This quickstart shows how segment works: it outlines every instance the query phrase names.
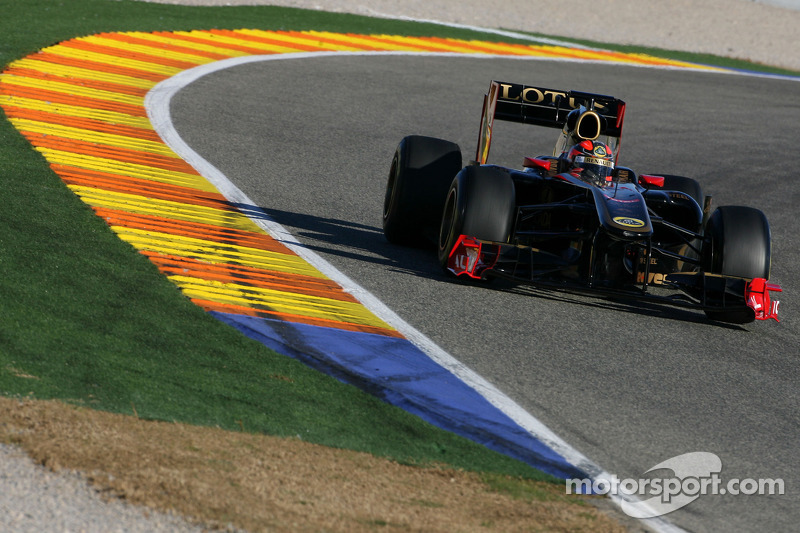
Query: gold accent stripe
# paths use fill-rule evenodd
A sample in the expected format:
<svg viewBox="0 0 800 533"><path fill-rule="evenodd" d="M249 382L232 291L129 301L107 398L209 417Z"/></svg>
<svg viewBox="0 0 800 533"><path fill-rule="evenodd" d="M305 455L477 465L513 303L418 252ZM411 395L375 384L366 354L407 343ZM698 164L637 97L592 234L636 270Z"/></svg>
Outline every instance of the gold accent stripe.
<svg viewBox="0 0 800 533"><path fill-rule="evenodd" d="M437 49L426 44L422 44L418 39L405 38L397 36L381 35L348 35L336 34L325 32L310 31L309 34L323 38L338 40L346 40L367 49L391 51L410 51L414 52L433 51Z"/></svg>
<svg viewBox="0 0 800 533"><path fill-rule="evenodd" d="M70 189L78 195L88 204L92 206L114 209L139 214L151 215L209 224L247 231L264 232L252 220L238 210L219 209L198 205L153 198L137 195L78 185L68 185Z"/></svg>
<svg viewBox="0 0 800 533"><path fill-rule="evenodd" d="M3 84L15 85L23 87L46 90L69 95L73 97L82 97L143 107L144 101L143 97L117 93L117 92L88 88L73 84L60 82L52 80L44 80L4 74L3 77Z"/></svg>
<svg viewBox="0 0 800 533"><path fill-rule="evenodd" d="M71 66L61 65L39 60L34 58L26 58L15 61L9 64L8 68L28 69L61 77L86 79L138 88L148 90L155 86L156 82L130 76Z"/></svg>
<svg viewBox="0 0 800 533"><path fill-rule="evenodd" d="M58 150L37 148L37 150L44 154L50 163L72 166L88 170L98 170L109 173L125 175L185 187L193 188L207 192L218 192L216 188L204 178L198 174L192 174L159 168L143 164L138 164L99 157L73 153L62 150Z"/></svg>
<svg viewBox="0 0 800 533"><path fill-rule="evenodd" d="M230 31L216 30L209 32L202 32L201 35L205 35L220 43L224 46L229 45L236 47L246 47L253 50L252 56L258 53L270 54L279 53L290 53L297 52L298 49L276 41L275 43L262 42L247 38L238 31Z"/></svg>
<svg viewBox="0 0 800 533"><path fill-rule="evenodd" d="M304 260L288 251L278 252L226 243L221 243L210 240L149 230L144 230L133 227L112 225L112 229L124 240L140 250L184 257L214 264L233 264L257 268L269 271L284 272L318 278L326 278Z"/></svg>
<svg viewBox="0 0 800 533"><path fill-rule="evenodd" d="M390 327L359 303L353 303L312 296L303 295L244 285L205 280L192 277L170 276L169 279L178 285L190 297L225 303L272 310L277 312L319 318L334 318L343 322L390 329Z"/></svg>
<svg viewBox="0 0 800 533"><path fill-rule="evenodd" d="M104 121L113 124L120 124L153 131L152 125L147 117L132 116L124 113L45 101L6 94L0 94L0 107L16 107L38 111L43 111L67 116Z"/></svg>
<svg viewBox="0 0 800 533"><path fill-rule="evenodd" d="M236 33L251 38L267 40L272 40L281 43L285 43L287 47L297 50L342 51L362 51L361 47L354 46L352 42L348 39L339 39L335 41L330 39L319 39L317 32L267 32L260 30L248 30L237 30Z"/></svg>
<svg viewBox="0 0 800 533"><path fill-rule="evenodd" d="M80 60L84 60L92 62L108 64L110 66L116 65L131 69L162 75L167 78L173 76L184 70L180 68L155 64L138 60L120 58L97 52L66 47L62 45L56 45L42 50L44 52L70 59Z"/></svg>
<svg viewBox="0 0 800 533"><path fill-rule="evenodd" d="M245 51L218 46L214 41L210 33L197 31L187 32L182 32L166 33L162 32L154 33L134 32L127 34L144 41L151 41L155 46L162 45L184 48L191 48L198 51L217 55L228 58L249 55L253 55Z"/></svg>
<svg viewBox="0 0 800 533"><path fill-rule="evenodd" d="M61 137L100 144L107 146L132 149L178 159L180 159L174 152L161 142L150 141L134 137L94 131L87 129L25 119L13 118L10 120L18 130L45 135L53 135Z"/></svg>
<svg viewBox="0 0 800 533"><path fill-rule="evenodd" d="M198 65L215 61L205 56L193 54L182 53L155 46L150 46L117 40L108 38L102 35L93 35L82 39L84 42L104 47L115 48L126 54L133 52L134 53L159 57L171 59L177 61ZM131 34L121 34L122 38Z"/></svg>

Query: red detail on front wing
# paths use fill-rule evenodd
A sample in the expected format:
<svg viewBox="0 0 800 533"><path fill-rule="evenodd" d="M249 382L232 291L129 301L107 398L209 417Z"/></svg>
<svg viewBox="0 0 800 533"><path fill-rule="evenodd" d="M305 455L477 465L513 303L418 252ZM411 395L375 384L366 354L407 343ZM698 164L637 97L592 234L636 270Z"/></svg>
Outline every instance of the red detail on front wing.
<svg viewBox="0 0 800 533"><path fill-rule="evenodd" d="M448 256L447 269L457 276L466 275L471 278L476 279L481 279L484 271L491 268L496 264L499 253L499 245L483 243L472 237L464 235L460 235Z"/></svg>
<svg viewBox="0 0 800 533"><path fill-rule="evenodd" d="M771 291L778 292L782 292L781 287L762 278L756 278L749 282L745 291L746 304L755 311L755 318L758 320L766 320L772 318L779 322L778 317L779 300L772 301L770 295Z"/></svg>

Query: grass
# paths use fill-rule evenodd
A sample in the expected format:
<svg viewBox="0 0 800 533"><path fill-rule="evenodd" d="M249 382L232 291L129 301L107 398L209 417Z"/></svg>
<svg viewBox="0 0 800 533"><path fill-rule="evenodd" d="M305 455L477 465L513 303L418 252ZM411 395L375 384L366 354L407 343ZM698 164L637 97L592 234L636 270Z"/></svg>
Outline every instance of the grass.
<svg viewBox="0 0 800 533"><path fill-rule="evenodd" d="M586 505L585 500L577 500L566 494L562 487L549 484L538 483L529 479L494 473L485 472L479 477L494 492L506 495L513 499L528 502L574 502L578 505Z"/></svg>

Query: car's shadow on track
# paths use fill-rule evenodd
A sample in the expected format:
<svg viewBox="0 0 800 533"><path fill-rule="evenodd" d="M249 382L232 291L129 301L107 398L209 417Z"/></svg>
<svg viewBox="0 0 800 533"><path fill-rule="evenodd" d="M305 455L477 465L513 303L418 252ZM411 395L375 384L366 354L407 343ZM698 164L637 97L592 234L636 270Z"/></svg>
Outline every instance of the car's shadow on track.
<svg viewBox="0 0 800 533"><path fill-rule="evenodd" d="M513 286L496 289L515 294L521 294L541 299L565 304L632 314L640 317L645 316L685 323L703 324L736 331L746 331L743 327L739 325L710 320L701 311L677 307L656 302L649 302L638 300L610 297L586 295L581 295L567 291L544 289L520 285L510 284Z"/></svg>
<svg viewBox="0 0 800 533"><path fill-rule="evenodd" d="M403 247L393 245L385 239L382 228L340 219L323 218L318 216L271 209L263 209L245 205L238 205L239 209L249 216L264 219L266 214L268 219L282 225L294 235L305 248L329 256L335 256L383 267L393 271L406 273L431 279L447 279L437 266L433 246Z"/></svg>
<svg viewBox="0 0 800 533"><path fill-rule="evenodd" d="M378 266L392 272L421 277L428 280L474 286L476 290L487 290L505 292L564 304L596 309L608 310L685 323L704 324L737 331L746 331L742 326L709 320L701 311L647 301L580 294L573 292L539 288L516 284L507 280L497 279L489 281L465 281L446 275L438 265L433 244L408 247L393 245L386 240L380 227L339 219L333 219L300 213L270 209L263 210L254 206L238 205L239 209L253 218L269 218L285 227L308 249L323 255L334 256Z"/></svg>

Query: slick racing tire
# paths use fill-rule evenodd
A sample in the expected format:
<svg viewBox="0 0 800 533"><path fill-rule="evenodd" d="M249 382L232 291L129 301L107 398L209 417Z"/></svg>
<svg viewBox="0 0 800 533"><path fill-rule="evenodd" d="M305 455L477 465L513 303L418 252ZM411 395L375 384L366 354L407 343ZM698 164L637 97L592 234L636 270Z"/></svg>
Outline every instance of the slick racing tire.
<svg viewBox="0 0 800 533"><path fill-rule="evenodd" d="M771 264L771 234L766 216L758 209L742 206L721 206L714 211L706 224L703 257L704 270L711 273L751 279L756 278L769 279ZM706 311L707 316L712 319L727 322L736 321L737 313L730 313L723 311Z"/></svg>
<svg viewBox="0 0 800 533"><path fill-rule="evenodd" d="M657 173L652 175L663 177L665 180L662 189L664 190L681 192L689 196L695 200L700 208L703 209L705 199L702 188L699 182L691 178L681 176Z"/></svg>
<svg viewBox="0 0 800 533"><path fill-rule="evenodd" d="M671 221L679 225L692 231L699 232L702 230L704 218L705 197L701 186L699 182L691 178L675 175L657 174L665 178L662 190L681 192L693 199L697 204L698 209L695 213L696 216L691 216L685 215ZM687 254L696 258L696 254L687 250ZM700 246L699 241L693 241L691 245ZM686 265L691 271L692 265Z"/></svg>
<svg viewBox="0 0 800 533"><path fill-rule="evenodd" d="M453 180L448 192L441 220L438 249L439 264L446 270L449 255L460 235L467 235L482 240L496 242L508 242L511 234L515 209L515 190L513 181L507 173L492 168L470 165L462 170Z"/></svg>
<svg viewBox="0 0 800 533"><path fill-rule="evenodd" d="M454 177L462 167L462 155L458 145L442 139L420 136L407 136L401 140L395 152L391 165L386 188L383 211L383 230L388 241L395 244L421 246L435 241L439 220L448 189ZM426 241L426 232L430 238Z"/></svg>
<svg viewBox="0 0 800 533"><path fill-rule="evenodd" d="M696 233L701 233L705 220L705 197L701 185L694 179L682 176L658 173L654 173L650 175L664 178L664 185L655 189L662 191L678 192L693 200L692 202L685 198L680 198L673 194L671 200L671 207L663 207L664 211L660 214L668 221ZM699 242L695 241L691 245L699 247ZM697 254L691 254L694 258Z"/></svg>

